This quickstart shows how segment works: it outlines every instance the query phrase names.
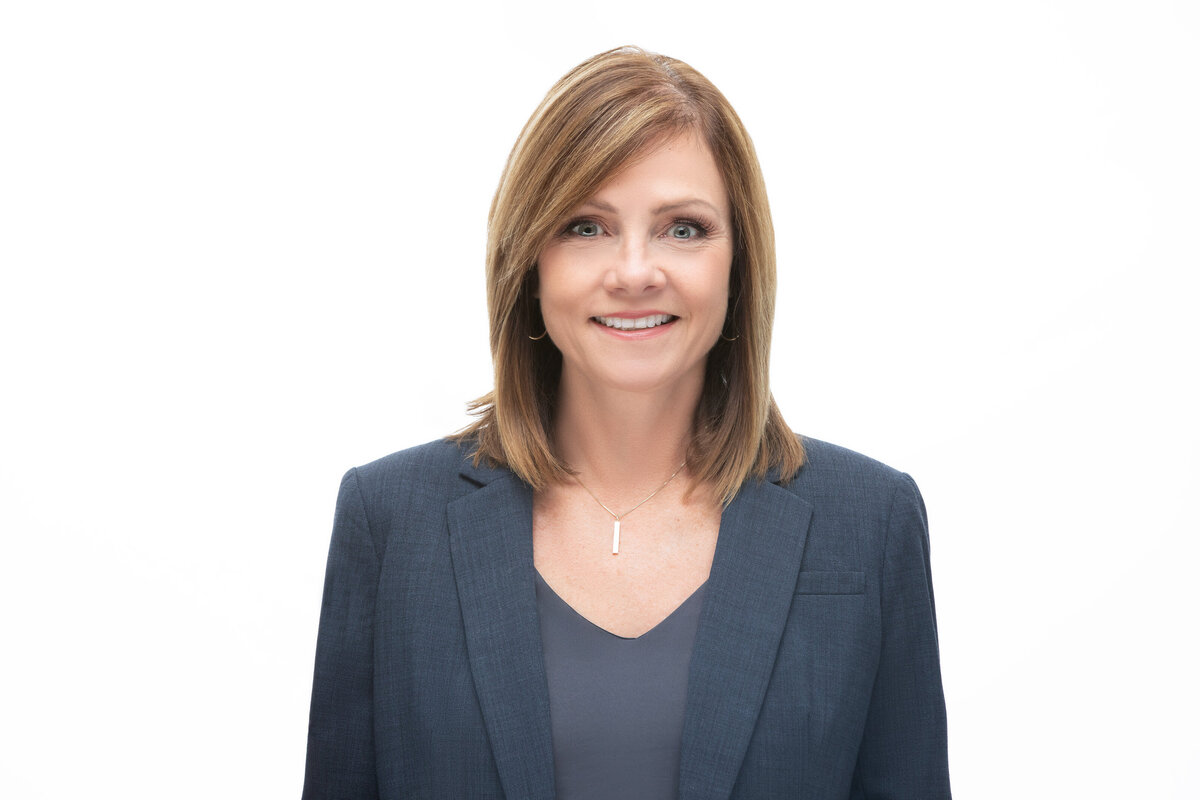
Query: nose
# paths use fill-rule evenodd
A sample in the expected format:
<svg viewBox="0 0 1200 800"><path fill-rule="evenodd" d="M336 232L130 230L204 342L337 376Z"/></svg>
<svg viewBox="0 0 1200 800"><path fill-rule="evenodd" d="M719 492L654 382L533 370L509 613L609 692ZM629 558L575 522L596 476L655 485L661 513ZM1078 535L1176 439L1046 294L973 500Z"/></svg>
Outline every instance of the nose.
<svg viewBox="0 0 1200 800"><path fill-rule="evenodd" d="M653 258L646 242L624 239L614 254L613 260L605 275L604 286L608 291L617 292L638 293L661 287L666 279L660 267Z"/></svg>

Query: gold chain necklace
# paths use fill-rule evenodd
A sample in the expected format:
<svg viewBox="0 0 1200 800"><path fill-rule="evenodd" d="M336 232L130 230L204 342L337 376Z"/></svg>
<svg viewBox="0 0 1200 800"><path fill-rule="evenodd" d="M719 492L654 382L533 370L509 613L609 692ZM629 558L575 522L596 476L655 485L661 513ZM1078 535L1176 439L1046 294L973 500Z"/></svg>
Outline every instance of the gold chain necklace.
<svg viewBox="0 0 1200 800"><path fill-rule="evenodd" d="M572 472L572 476L581 487L608 513L614 518L613 528L612 554L616 556L619 552L620 534L620 526L621 520L639 508L659 493L676 477L686 464L686 458L666 481L640 502L621 514L617 514L606 505Z"/></svg>

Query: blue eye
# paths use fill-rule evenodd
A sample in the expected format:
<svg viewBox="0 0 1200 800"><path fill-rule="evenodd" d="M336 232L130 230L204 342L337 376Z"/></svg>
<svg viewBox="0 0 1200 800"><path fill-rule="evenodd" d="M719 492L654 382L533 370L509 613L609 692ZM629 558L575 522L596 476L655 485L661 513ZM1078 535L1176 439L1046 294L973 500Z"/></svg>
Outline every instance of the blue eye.
<svg viewBox="0 0 1200 800"><path fill-rule="evenodd" d="M592 238L600 235L601 231L599 224L593 221L586 221L586 220L571 224L568 228L568 231L578 236L586 238Z"/></svg>
<svg viewBox="0 0 1200 800"><path fill-rule="evenodd" d="M703 233L697 226L685 223L677 223L672 225L669 231L671 237L677 240L687 240L699 237Z"/></svg>

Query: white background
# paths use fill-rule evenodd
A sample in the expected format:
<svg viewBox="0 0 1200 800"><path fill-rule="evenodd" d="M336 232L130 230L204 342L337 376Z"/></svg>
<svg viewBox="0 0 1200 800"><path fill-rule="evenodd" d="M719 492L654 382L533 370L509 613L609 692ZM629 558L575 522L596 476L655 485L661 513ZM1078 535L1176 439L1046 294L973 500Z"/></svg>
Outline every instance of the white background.
<svg viewBox="0 0 1200 800"><path fill-rule="evenodd" d="M482 266L486 211L508 149L545 90L579 60L628 42L690 61L726 93L755 137L771 194L779 244L780 283L772 381L788 421L800 431L865 452L915 475L930 509L954 787L958 798L1195 798L1200 796L1196 505L1200 478L1196 321L1200 179L1200 8L1195 2L800 2L776 11L756 2L469 5L403 9L397 2L72 2L7 3L0 15L0 527L0 794L6 797L295 798L300 792L317 617L336 488L344 469L454 430L466 422L463 403L490 388Z"/></svg>

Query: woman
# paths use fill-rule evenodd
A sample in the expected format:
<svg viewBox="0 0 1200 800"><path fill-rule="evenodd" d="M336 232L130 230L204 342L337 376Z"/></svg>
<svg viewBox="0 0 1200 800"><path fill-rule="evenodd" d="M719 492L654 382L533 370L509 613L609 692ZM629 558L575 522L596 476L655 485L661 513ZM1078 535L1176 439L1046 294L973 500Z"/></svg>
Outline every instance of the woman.
<svg viewBox="0 0 1200 800"><path fill-rule="evenodd" d="M461 435L389 456L345 475L339 497L318 640L305 798L668 798L948 798L945 727L923 504L910 478L854 453L790 433L768 391L768 359L775 287L773 236L762 177L748 135L722 94L685 63L631 49L618 49L588 60L558 82L529 121L510 155L490 213L487 280L496 389L474 404L480 418Z"/></svg>

